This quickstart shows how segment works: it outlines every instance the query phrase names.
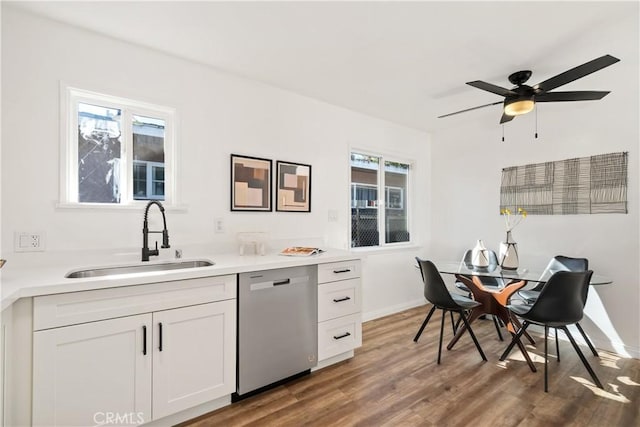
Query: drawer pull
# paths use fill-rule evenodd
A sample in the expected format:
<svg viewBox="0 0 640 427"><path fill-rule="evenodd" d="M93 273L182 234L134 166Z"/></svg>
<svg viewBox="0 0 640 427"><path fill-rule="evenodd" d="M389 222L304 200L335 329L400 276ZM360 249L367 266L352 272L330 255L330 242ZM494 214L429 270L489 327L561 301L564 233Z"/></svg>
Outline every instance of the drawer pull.
<svg viewBox="0 0 640 427"><path fill-rule="evenodd" d="M146 355L147 353L147 329L146 325L143 325L142 329L143 331L143 355Z"/></svg>
<svg viewBox="0 0 640 427"><path fill-rule="evenodd" d="M351 272L351 269L349 268L345 269L339 270L333 270L333 273L336 274Z"/></svg>
<svg viewBox="0 0 640 427"><path fill-rule="evenodd" d="M336 303L337 303L350 300L351 298L347 296L342 298L336 299L334 297L333 302Z"/></svg>
<svg viewBox="0 0 640 427"><path fill-rule="evenodd" d="M351 336L352 335L348 332L347 332L343 334L338 336L333 336L334 339L337 340Z"/></svg>

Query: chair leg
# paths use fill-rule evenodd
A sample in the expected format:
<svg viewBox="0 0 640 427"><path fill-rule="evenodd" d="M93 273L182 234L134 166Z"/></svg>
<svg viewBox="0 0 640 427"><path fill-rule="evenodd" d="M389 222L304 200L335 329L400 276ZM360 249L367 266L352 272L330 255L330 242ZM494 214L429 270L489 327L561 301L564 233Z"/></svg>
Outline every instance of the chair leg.
<svg viewBox="0 0 640 427"><path fill-rule="evenodd" d="M592 343L588 337L579 323L574 324L582 335L585 341L595 357L599 357L599 355L596 350Z"/></svg>
<svg viewBox="0 0 640 427"><path fill-rule="evenodd" d="M497 316L494 315L493 317L493 321L498 335L500 341L504 341L503 337L501 333L499 322Z"/></svg>
<svg viewBox="0 0 640 427"><path fill-rule="evenodd" d="M512 323L516 325L516 327L521 328L522 326L520 323L520 322L516 316L511 316L512 322ZM535 342L531 336L526 332L524 332L524 336L528 339L531 344L531 345L535 345Z"/></svg>
<svg viewBox="0 0 640 427"><path fill-rule="evenodd" d="M520 339L520 338L524 333L526 329L529 325L530 324L529 322L525 320L525 321L518 331L513 337L512 340L501 356L499 360L504 361L509 354Z"/></svg>
<svg viewBox="0 0 640 427"><path fill-rule="evenodd" d="M558 329L556 328L554 328L555 332L555 341L557 358L557 362L560 362L560 353L559 346Z"/></svg>
<svg viewBox="0 0 640 427"><path fill-rule="evenodd" d="M462 316L465 314L461 312L460 315L460 316L456 322L455 326L456 334L458 329L460 325L460 324L462 321Z"/></svg>
<svg viewBox="0 0 640 427"><path fill-rule="evenodd" d="M446 314L446 310L443 309L442 312L441 324L439 342L438 353L437 364L440 364L442 344L444 331L444 326Z"/></svg>
<svg viewBox="0 0 640 427"><path fill-rule="evenodd" d="M426 326L432 315L436 309L436 308L437 307L433 306L432 307L424 321L421 326L418 332L412 341L417 342L422 333Z"/></svg>
<svg viewBox="0 0 640 427"><path fill-rule="evenodd" d="M570 341L584 365L587 370L591 376L593 380L600 389L604 389L600 381L591 367L577 344L566 326L562 328L567 335Z"/></svg>
<svg viewBox="0 0 640 427"><path fill-rule="evenodd" d="M449 311L450 315L453 332L454 336L456 334L457 330L457 325L454 321L454 316L452 311Z"/></svg>
<svg viewBox="0 0 640 427"><path fill-rule="evenodd" d="M544 335L545 333L544 340L544 347L545 365L544 374L545 372L544 379L544 391L548 393L548 331L549 328L546 324L544 327ZM556 339L557 337L557 330L556 332Z"/></svg>
<svg viewBox="0 0 640 427"><path fill-rule="evenodd" d="M468 331L472 338L475 345L484 361L487 361L487 359L469 323L466 317L463 314L462 318Z"/></svg>

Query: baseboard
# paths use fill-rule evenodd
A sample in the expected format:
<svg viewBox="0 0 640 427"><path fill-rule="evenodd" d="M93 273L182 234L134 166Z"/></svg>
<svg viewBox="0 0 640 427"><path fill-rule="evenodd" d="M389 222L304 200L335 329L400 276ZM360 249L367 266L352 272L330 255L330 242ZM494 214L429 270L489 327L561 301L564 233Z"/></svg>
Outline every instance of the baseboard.
<svg viewBox="0 0 640 427"><path fill-rule="evenodd" d="M340 362L354 357L354 349L346 352L318 362L317 366L311 369L312 372Z"/></svg>
<svg viewBox="0 0 640 427"><path fill-rule="evenodd" d="M189 421L189 423L207 414L223 407L231 404L231 396L228 395L205 403L162 418L143 425L146 427L153 427L180 426L180 424Z"/></svg>
<svg viewBox="0 0 640 427"><path fill-rule="evenodd" d="M387 316L393 314L416 307L421 306L426 304L425 298L421 298L415 300L392 306L386 307L382 309L371 311L365 312L362 314L362 318L363 322L374 320L381 317Z"/></svg>

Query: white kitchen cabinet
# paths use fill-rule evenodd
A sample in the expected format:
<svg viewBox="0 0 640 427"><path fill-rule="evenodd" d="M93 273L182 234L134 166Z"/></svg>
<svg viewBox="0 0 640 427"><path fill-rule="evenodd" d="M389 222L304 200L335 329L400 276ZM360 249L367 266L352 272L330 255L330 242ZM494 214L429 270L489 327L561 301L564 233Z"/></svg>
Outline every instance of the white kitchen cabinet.
<svg viewBox="0 0 640 427"><path fill-rule="evenodd" d="M154 332L153 365L153 419L158 419L185 409L235 392L235 334L236 304L235 300L219 302L158 312L153 314Z"/></svg>
<svg viewBox="0 0 640 427"><path fill-rule="evenodd" d="M0 425L4 426L8 425L7 419L11 418L7 415L6 410L9 407L8 402L7 392L10 388L9 386L10 380L8 376L12 366L10 352L11 344L12 314L12 307L10 306L1 312L0 327Z"/></svg>
<svg viewBox="0 0 640 427"><path fill-rule="evenodd" d="M33 426L85 426L98 424L115 414L122 418L120 424L125 424L125 416L135 424L151 420L151 392L152 382L151 335L152 314L138 315L34 332L33 363Z"/></svg>
<svg viewBox="0 0 640 427"><path fill-rule="evenodd" d="M236 313L235 275L138 286L61 294L34 298L33 367L33 398L32 419L35 426L133 425L158 419L231 394L235 391ZM106 317L124 314L130 315L113 318ZM71 324L79 319L85 323Z"/></svg>
<svg viewBox="0 0 640 427"><path fill-rule="evenodd" d="M360 259L318 265L318 355L319 367L324 366L321 362L334 358L338 359L352 356L354 349L362 345L361 296Z"/></svg>

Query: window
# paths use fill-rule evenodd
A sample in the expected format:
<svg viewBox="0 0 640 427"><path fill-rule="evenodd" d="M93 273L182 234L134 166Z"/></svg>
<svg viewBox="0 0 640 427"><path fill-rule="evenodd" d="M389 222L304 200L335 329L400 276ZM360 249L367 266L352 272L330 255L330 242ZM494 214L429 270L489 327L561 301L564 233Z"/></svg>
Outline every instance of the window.
<svg viewBox="0 0 640 427"><path fill-rule="evenodd" d="M410 242L408 212L408 195L410 166L408 163L388 160L379 155L374 155L351 152L351 247L363 247L378 246ZM381 242L380 236L384 236Z"/></svg>
<svg viewBox="0 0 640 427"><path fill-rule="evenodd" d="M136 205L136 201L161 200L169 204L175 204L175 165L173 129L175 111L169 108L66 87L62 103L65 114L65 135L62 142L61 204L113 206Z"/></svg>

